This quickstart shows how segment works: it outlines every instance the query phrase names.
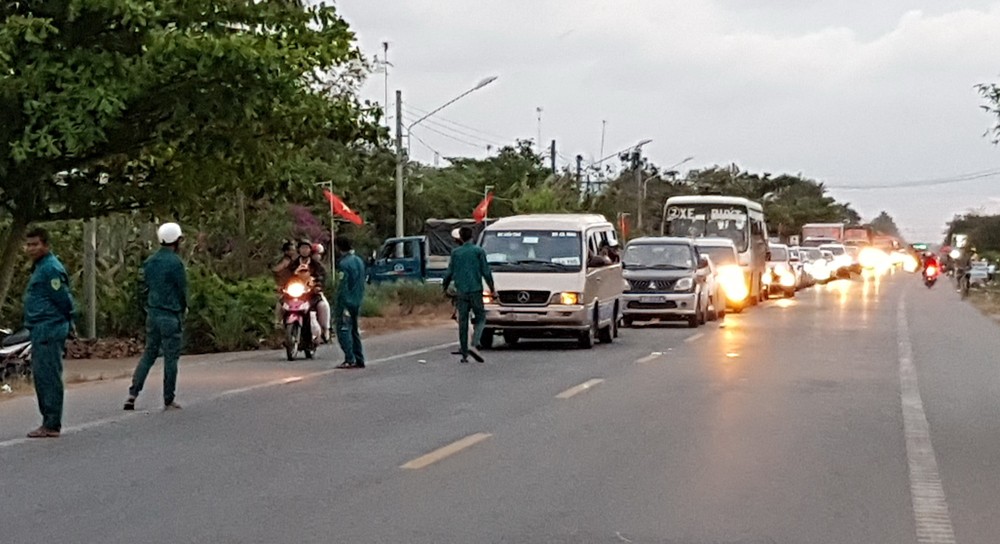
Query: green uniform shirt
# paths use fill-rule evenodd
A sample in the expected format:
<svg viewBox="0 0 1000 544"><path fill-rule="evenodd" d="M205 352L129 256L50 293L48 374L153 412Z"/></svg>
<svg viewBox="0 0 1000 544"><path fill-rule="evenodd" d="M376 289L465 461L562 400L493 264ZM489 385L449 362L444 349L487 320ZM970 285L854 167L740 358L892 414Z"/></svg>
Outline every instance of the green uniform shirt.
<svg viewBox="0 0 1000 544"><path fill-rule="evenodd" d="M52 254L48 254L35 263L24 297L24 326L32 332L32 338L42 340L49 339L48 332L52 332L54 338L59 330L68 330L68 324L73 320L74 302L69 289L68 276L62 263Z"/></svg>
<svg viewBox="0 0 1000 544"><path fill-rule="evenodd" d="M339 279L336 298L337 307L360 307L364 298L365 282L365 265L362 259L352 252L342 256L337 265Z"/></svg>
<svg viewBox="0 0 1000 544"><path fill-rule="evenodd" d="M492 274L483 249L470 241L452 251L448 269L442 286L446 289L454 281L457 293L462 294L482 293L484 279L491 291L495 289Z"/></svg>
<svg viewBox="0 0 1000 544"><path fill-rule="evenodd" d="M183 263L178 255L173 251L167 248L162 248L146 260L143 266L144 281L148 290L146 306L148 310L161 310L181 314L187 309L187 298L188 292L186 271Z"/></svg>

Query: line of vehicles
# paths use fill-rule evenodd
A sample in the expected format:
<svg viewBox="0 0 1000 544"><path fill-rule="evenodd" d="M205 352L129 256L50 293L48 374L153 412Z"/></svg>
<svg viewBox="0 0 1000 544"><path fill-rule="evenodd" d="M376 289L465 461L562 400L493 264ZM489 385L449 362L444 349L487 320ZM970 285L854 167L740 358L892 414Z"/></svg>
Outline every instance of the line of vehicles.
<svg viewBox="0 0 1000 544"><path fill-rule="evenodd" d="M484 291L487 319L482 344L488 350L501 338L509 346L527 338L574 338L582 349L615 341L621 328L648 321L680 321L693 328L757 304L774 295L793 296L797 290L845 276L866 266L860 250L856 252L835 237L811 237L798 248L769 241L762 205L744 198L707 195L673 197L666 202L661 235L632 239L623 247L612 224L601 215L571 214L514 216L495 220L483 229L479 238L493 272L497 290L495 298ZM385 245L375 265L385 271L396 250ZM417 243L410 255L417 257L424 251Z"/></svg>

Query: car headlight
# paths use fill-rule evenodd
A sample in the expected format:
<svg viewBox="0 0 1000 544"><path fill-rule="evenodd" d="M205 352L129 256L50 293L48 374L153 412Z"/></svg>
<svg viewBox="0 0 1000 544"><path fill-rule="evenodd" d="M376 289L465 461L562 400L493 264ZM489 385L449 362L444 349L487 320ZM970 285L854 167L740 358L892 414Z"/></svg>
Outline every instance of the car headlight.
<svg viewBox="0 0 1000 544"><path fill-rule="evenodd" d="M560 303L563 305L578 305L580 302L580 294L575 292L565 292L560 294Z"/></svg>
<svg viewBox="0 0 1000 544"><path fill-rule="evenodd" d="M491 304L495 302L491 292L486 290L484 290L482 295L482 299L484 304Z"/></svg>
<svg viewBox="0 0 1000 544"><path fill-rule="evenodd" d="M774 266L773 270L776 275L780 276L789 272L788 266L783 263L779 263Z"/></svg>
<svg viewBox="0 0 1000 544"><path fill-rule="evenodd" d="M795 279L794 275L788 272L783 272L785 273L780 274L780 282L783 287L791 287L795 285Z"/></svg>
<svg viewBox="0 0 1000 544"><path fill-rule="evenodd" d="M688 276L687 278L683 278L677 281L674 286L674 291L687 291L691 290L694 286L694 280Z"/></svg>
<svg viewBox="0 0 1000 544"><path fill-rule="evenodd" d="M719 281L726 296L731 302L739 302L744 300L748 295L748 291L742 269L737 266L727 266L721 268L718 275Z"/></svg>

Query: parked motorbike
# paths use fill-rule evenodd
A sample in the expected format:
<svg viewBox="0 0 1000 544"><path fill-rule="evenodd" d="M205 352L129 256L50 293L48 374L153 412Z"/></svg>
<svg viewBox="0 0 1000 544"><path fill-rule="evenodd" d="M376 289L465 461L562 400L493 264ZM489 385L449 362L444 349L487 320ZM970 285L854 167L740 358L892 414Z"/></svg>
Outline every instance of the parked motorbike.
<svg viewBox="0 0 1000 544"><path fill-rule="evenodd" d="M31 344L28 330L24 329L15 333L8 329L0 329L0 367L0 381L5 381L13 377L25 377L31 374Z"/></svg>
<svg viewBox="0 0 1000 544"><path fill-rule="evenodd" d="M314 294L307 284L299 279L294 278L286 285L282 292L282 321L285 333L285 344L287 360L294 361L301 350L306 359L312 359L319 344L322 332L316 314L314 306L311 302Z"/></svg>
<svg viewBox="0 0 1000 544"><path fill-rule="evenodd" d="M923 278L925 286L929 289L934 286L940 273L939 268L935 265L932 264L927 266L924 270L923 274Z"/></svg>

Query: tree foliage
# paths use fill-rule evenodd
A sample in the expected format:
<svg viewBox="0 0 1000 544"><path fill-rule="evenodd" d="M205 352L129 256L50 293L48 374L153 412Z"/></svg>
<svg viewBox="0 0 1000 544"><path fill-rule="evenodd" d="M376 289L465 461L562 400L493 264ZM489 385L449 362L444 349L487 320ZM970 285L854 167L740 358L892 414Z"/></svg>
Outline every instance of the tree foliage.
<svg viewBox="0 0 1000 544"><path fill-rule="evenodd" d="M285 1L139 0L32 0L0 3L0 211L11 222L1 256L0 299L4 298L10 279L12 257L29 222L83 218L139 208L151 214L173 215L202 199L232 196L237 189L250 193L285 193L294 180L283 174L285 164L310 149L310 142L323 138L342 143L376 140L378 131L366 106L358 103L353 90L364 68L349 27L333 7Z"/></svg>
<svg viewBox="0 0 1000 544"><path fill-rule="evenodd" d="M871 221L870 226L878 232L889 236L900 237L900 232L892 217L885 211L881 211L877 217Z"/></svg>
<svg viewBox="0 0 1000 544"><path fill-rule="evenodd" d="M956 215L948 225L944 244L949 245L955 234L964 234L968 235L971 246L976 248L978 252L996 255L1000 254L1000 215L982 215L975 212L963 215Z"/></svg>
<svg viewBox="0 0 1000 544"><path fill-rule="evenodd" d="M977 89L986 102L980 107L985 111L995 119L993 126L987 131L985 135L991 138L994 144L1000 145L1000 85L993 83L977 85Z"/></svg>

